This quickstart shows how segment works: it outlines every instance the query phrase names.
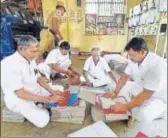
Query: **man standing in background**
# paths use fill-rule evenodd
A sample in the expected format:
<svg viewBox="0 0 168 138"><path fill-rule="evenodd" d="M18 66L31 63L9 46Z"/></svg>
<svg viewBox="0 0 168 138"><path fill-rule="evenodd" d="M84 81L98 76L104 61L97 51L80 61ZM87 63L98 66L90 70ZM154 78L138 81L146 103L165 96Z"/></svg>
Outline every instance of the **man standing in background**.
<svg viewBox="0 0 168 138"><path fill-rule="evenodd" d="M64 3L59 1L58 1L56 5L56 12L52 18L47 21L47 27L48 27L47 29L43 29L40 34L40 46L39 51L36 56L35 59L37 63L43 55L47 52L50 52L53 48L54 50L55 46L58 46L58 42L63 39L63 37L59 30L61 25L61 18L64 14L66 11L65 6L64 8Z"/></svg>

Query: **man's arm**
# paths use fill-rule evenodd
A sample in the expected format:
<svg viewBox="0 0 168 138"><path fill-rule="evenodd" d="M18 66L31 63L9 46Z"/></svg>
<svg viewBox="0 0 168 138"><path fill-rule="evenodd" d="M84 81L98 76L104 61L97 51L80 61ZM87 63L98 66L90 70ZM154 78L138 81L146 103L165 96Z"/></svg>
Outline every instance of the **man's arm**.
<svg viewBox="0 0 168 138"><path fill-rule="evenodd" d="M147 100L152 96L153 92L149 90L145 89L144 90L144 91L137 96L130 102L126 104L128 110L129 110L135 107L139 106L143 103L144 103L145 100Z"/></svg>
<svg viewBox="0 0 168 138"><path fill-rule="evenodd" d="M67 74L68 72L68 70L63 69L58 66L58 64L51 64L49 65L53 68L52 69L59 73L62 73Z"/></svg>
<svg viewBox="0 0 168 138"><path fill-rule="evenodd" d="M111 80L115 80L114 81L117 85L117 81L112 72L110 72L112 71L108 72L109 76L113 79Z"/></svg>
<svg viewBox="0 0 168 138"><path fill-rule="evenodd" d="M152 96L153 92L149 90L145 89L144 90L143 92L142 92L131 101L130 102L126 104L118 103L112 106L113 109L119 111L127 111L139 106L143 104L145 100L146 101L147 100Z"/></svg>
<svg viewBox="0 0 168 138"><path fill-rule="evenodd" d="M39 77L37 81L40 85L42 87L48 91L51 95L54 95L57 94L55 95L60 94L62 93L58 91L54 91L48 84L43 77Z"/></svg>
<svg viewBox="0 0 168 138"><path fill-rule="evenodd" d="M59 102L57 103L64 101L65 99L63 96L59 95L47 97L40 96L36 95L24 90L22 87L21 89L20 89L16 91L15 92L18 97L29 101L38 102L48 102L52 103Z"/></svg>
<svg viewBox="0 0 168 138"><path fill-rule="evenodd" d="M83 76L87 82L88 80L89 82L88 76L88 72L84 70L83 71Z"/></svg>
<svg viewBox="0 0 168 138"><path fill-rule="evenodd" d="M22 88L23 89L20 89L16 91L16 95L20 98L31 101L36 102L50 102L50 98L49 97L45 97L32 94L31 93L26 91Z"/></svg>
<svg viewBox="0 0 168 138"><path fill-rule="evenodd" d="M114 91L114 92L117 96L119 92L123 87L126 83L128 79L129 76L125 73L123 73L120 78L118 82Z"/></svg>
<svg viewBox="0 0 168 138"><path fill-rule="evenodd" d="M114 93L105 93L103 96L107 98L116 98L116 96L117 96L119 92L123 87L126 83L128 79L129 76L125 73L123 73L120 78L117 84L116 83L116 87L113 92Z"/></svg>
<svg viewBox="0 0 168 138"><path fill-rule="evenodd" d="M60 32L59 30L60 26L60 24L58 20L58 18L54 17L52 19L52 27L54 28L52 28L56 36L55 36L57 39L58 35L57 37L58 34L61 41L63 39L63 37Z"/></svg>

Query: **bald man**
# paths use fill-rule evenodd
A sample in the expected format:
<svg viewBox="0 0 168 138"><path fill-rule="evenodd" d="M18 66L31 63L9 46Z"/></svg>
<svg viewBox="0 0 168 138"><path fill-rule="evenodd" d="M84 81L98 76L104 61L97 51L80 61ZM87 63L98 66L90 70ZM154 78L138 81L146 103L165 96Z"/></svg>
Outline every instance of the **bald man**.
<svg viewBox="0 0 168 138"><path fill-rule="evenodd" d="M98 87L102 86L111 85L114 89L116 82L117 82L110 69L107 63L104 58L100 56L100 49L97 47L93 47L91 50L91 56L86 60L83 71L83 76L81 76L81 81L86 83L84 83L84 84L90 87Z"/></svg>

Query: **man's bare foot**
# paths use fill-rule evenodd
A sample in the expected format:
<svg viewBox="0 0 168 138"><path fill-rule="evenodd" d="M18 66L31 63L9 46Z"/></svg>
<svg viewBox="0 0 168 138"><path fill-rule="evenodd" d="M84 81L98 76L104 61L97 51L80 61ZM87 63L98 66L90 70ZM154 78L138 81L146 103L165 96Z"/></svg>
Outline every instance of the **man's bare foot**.
<svg viewBox="0 0 168 138"><path fill-rule="evenodd" d="M134 125L136 121L133 117L129 117L127 125L129 126L127 127L130 127Z"/></svg>

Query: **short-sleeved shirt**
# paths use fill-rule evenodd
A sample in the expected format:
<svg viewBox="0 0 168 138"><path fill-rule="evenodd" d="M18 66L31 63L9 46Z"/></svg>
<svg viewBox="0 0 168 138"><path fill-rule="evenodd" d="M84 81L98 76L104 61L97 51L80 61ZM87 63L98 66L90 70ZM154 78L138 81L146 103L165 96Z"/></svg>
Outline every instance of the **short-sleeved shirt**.
<svg viewBox="0 0 168 138"><path fill-rule="evenodd" d="M108 75L106 74L111 71L108 64L107 63L104 58L100 57L99 56L99 60L96 66L94 62L92 57L93 56L89 57L86 61L84 65L84 70L86 71L92 76L98 79L98 78L102 78L104 75Z"/></svg>
<svg viewBox="0 0 168 138"><path fill-rule="evenodd" d="M47 21L46 19L46 24L50 29L54 29L53 28L52 22L54 18L57 18L58 22L58 29L60 27L61 23L61 16L57 16L56 13L56 11L51 12L48 16Z"/></svg>
<svg viewBox="0 0 168 138"><path fill-rule="evenodd" d="M69 52L67 55L63 55L60 51L60 49L53 49L48 55L45 61L46 64L56 64L60 65L64 63L65 62L70 60L69 56Z"/></svg>
<svg viewBox="0 0 168 138"><path fill-rule="evenodd" d="M39 93L41 91L41 87L40 86L37 82L38 75L37 72L37 66L35 61L29 61L27 60L17 52L16 52L12 55L7 57L1 61L1 86L4 94L7 95L12 95L16 93L14 92L22 88L23 88L28 91L35 94L35 93Z"/></svg>
<svg viewBox="0 0 168 138"><path fill-rule="evenodd" d="M140 85L145 89L150 90L154 92L153 97L155 97L165 100L163 101L167 101L167 62L162 58L154 53L150 52L149 52L145 58L139 66L138 63L135 63L130 60L128 61L128 65L125 71L125 73L131 77L136 83Z"/></svg>

